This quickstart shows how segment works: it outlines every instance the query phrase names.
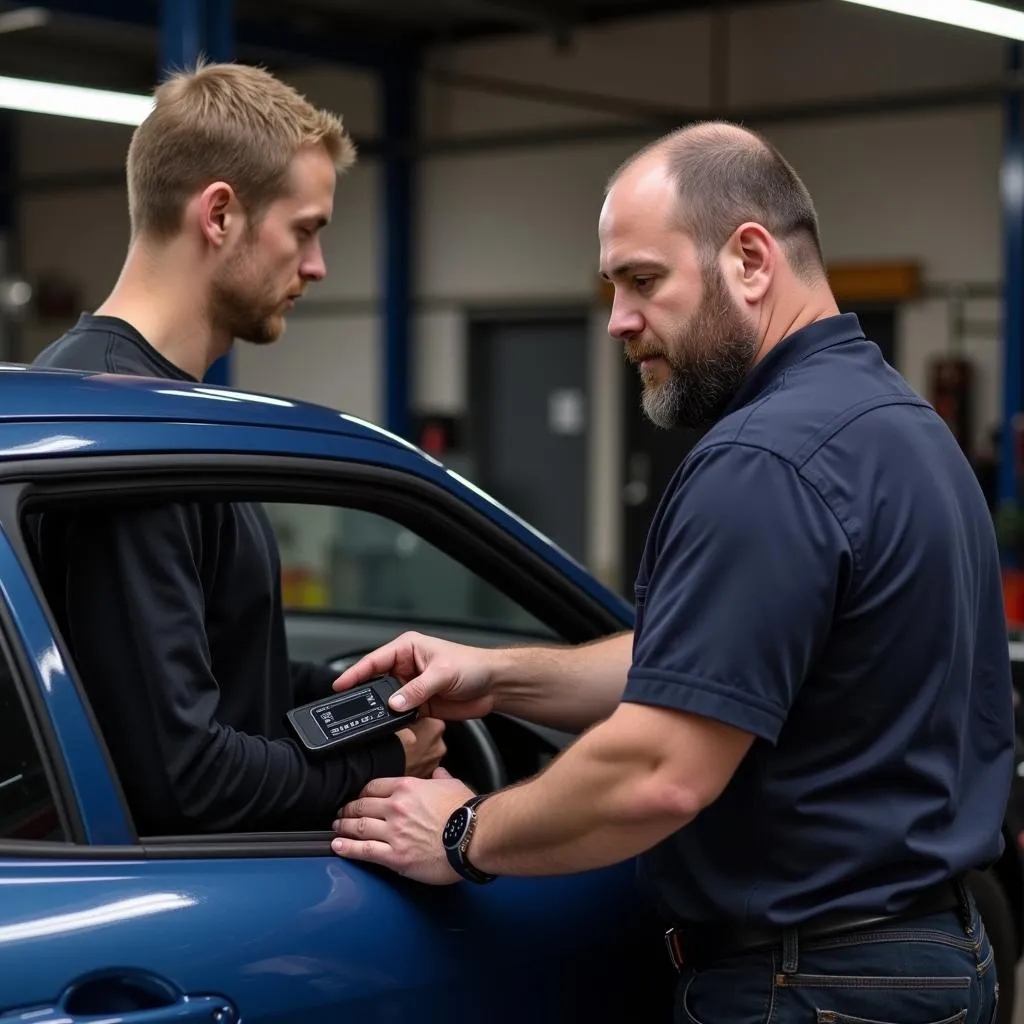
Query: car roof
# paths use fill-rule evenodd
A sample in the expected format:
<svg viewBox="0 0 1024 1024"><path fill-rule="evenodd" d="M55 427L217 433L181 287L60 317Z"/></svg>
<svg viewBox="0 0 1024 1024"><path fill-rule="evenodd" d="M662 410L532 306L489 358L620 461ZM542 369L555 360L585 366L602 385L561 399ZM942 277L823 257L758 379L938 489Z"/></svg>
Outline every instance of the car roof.
<svg viewBox="0 0 1024 1024"><path fill-rule="evenodd" d="M529 523L430 454L392 432L352 414L287 397L247 391L243 389L160 378L27 366L15 363L0 363L0 432L5 424L38 425L58 429L62 423L82 424L89 421L107 428L124 423L165 423L189 427L218 426L293 430L310 436L327 434L376 445L378 459L387 451L398 453L398 461L411 458L422 476L440 483L514 532L621 617L631 616L631 606L597 580L577 561ZM33 444L24 447L35 457L61 456L67 450L60 444L47 451ZM130 444L139 437L119 428L114 432ZM162 431L178 443L181 431Z"/></svg>
<svg viewBox="0 0 1024 1024"><path fill-rule="evenodd" d="M14 363L0 363L0 421L37 421L58 422L72 420L163 421L272 427L313 431L359 437L419 451L402 438L381 427L348 413L292 398L229 387L169 379L74 370L30 367Z"/></svg>

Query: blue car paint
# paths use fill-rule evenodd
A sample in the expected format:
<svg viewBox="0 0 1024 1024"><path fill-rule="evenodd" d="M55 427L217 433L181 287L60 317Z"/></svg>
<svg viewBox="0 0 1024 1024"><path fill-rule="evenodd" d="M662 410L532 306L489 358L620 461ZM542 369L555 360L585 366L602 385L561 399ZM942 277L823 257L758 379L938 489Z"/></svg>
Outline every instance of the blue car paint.
<svg viewBox="0 0 1024 1024"><path fill-rule="evenodd" d="M129 862L56 862L34 865L0 859L0 962L17 970L0 970L0 1012L52 1006L70 980L95 974L97 967L158 977L184 995L217 994L233 1003L244 1021L366 1021L573 1020L581 1009L579 1019L629 1021L630 1005L643 1005L644 991L664 980L666 966L630 901L628 867L618 867L590 876L536 880L503 879L486 888L425 887L331 857Z"/></svg>
<svg viewBox="0 0 1024 1024"><path fill-rule="evenodd" d="M19 640L29 657L86 825L88 843L107 846L101 858L0 857L0 1010L36 1024L75 1020L74 1001L63 1001L73 982L109 975L116 984L149 977L181 998L172 1008L139 1014L102 1009L103 1020L154 1024L208 1020L221 1003L247 1021L540 1021L665 1019L672 978L660 950L656 921L637 889L632 862L574 876L542 879L500 879L491 886L426 887L331 856L149 858L132 840L100 748L29 581L8 540L0 535L0 584ZM196 402L193 388L159 382L18 371L0 375L0 459L7 461L62 456L80 460L103 454L258 453L355 461L390 467L432 481L477 509L543 557L629 626L632 609L534 531L422 453L375 428L318 408L226 398Z"/></svg>
<svg viewBox="0 0 1024 1024"><path fill-rule="evenodd" d="M558 567L566 576L623 619L627 629L632 625L633 608L597 581L571 557L500 504L408 442L375 425L346 413L290 399L184 382L59 371L0 369L0 423L43 421L43 432L33 439L29 434L20 441L7 440L7 426L0 438L0 459L39 455L34 446L50 441L54 454L87 454L106 438L112 451L178 450L246 450L241 440L226 440L227 448L198 447L178 431L190 426L207 430L208 426L277 428L297 432L291 441L280 441L295 453L312 438L319 438L319 449L332 457L351 458L352 442L361 440L381 444L376 459L379 464L407 468L436 480L471 505L490 514L494 520ZM133 436L142 425L164 426L145 444ZM248 434L248 444L256 443L260 434ZM101 434L104 422L114 433Z"/></svg>
<svg viewBox="0 0 1024 1024"><path fill-rule="evenodd" d="M464 478L413 447L393 443L369 430L356 434L332 435L269 424L258 427L234 424L150 421L69 420L56 424L18 421L6 422L0 414L0 461L26 460L44 457L87 457L91 455L192 452L287 455L361 462L402 470L437 484L480 512L553 565L560 572L623 622L623 628L632 628L633 607L593 578L580 564L551 541Z"/></svg>

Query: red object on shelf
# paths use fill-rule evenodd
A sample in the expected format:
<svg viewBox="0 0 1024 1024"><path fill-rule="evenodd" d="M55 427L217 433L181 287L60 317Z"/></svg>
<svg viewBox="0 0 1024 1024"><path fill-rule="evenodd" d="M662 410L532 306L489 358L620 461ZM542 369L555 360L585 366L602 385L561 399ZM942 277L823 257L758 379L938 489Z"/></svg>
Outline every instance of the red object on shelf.
<svg viewBox="0 0 1024 1024"><path fill-rule="evenodd" d="M971 457L970 437L971 427L974 371L971 362L960 357L942 356L932 363L930 375L930 392L933 406L946 423L964 452Z"/></svg>
<svg viewBox="0 0 1024 1024"><path fill-rule="evenodd" d="M1002 574L1003 582L1004 604L1008 626L1024 627L1024 570L1016 569L1004 569Z"/></svg>

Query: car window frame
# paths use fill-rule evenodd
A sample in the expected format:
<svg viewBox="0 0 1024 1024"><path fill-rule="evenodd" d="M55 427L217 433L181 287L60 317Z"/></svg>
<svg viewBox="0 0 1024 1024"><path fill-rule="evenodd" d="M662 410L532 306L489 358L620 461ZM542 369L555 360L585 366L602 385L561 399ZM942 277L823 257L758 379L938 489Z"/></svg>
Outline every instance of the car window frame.
<svg viewBox="0 0 1024 1024"><path fill-rule="evenodd" d="M15 860L51 858L74 848L84 835L82 824L67 765L60 748L52 722L43 702L28 654L23 644L17 642L18 631L13 621L7 594L3 593L0 603L0 658L7 658L16 699L21 708L42 767L63 835L61 839L41 840L21 840L0 835L0 857Z"/></svg>
<svg viewBox="0 0 1024 1024"><path fill-rule="evenodd" d="M337 457L328 459L305 456L191 452L176 453L148 452L78 458L65 456L0 465L0 524L19 559L80 698L117 793L132 839L129 844L102 847L86 842L80 824L69 833L69 844L47 844L49 856L93 856L105 859L148 859L329 856L330 831L139 836L107 747L69 651L44 594L23 530L23 516L46 503L85 500L93 496L130 498L163 494L178 501L213 495L218 500L308 502L316 495L329 505L365 508L399 522L406 516L419 535L525 606L567 643L586 642L627 627L613 611L494 520L436 482L406 469Z"/></svg>

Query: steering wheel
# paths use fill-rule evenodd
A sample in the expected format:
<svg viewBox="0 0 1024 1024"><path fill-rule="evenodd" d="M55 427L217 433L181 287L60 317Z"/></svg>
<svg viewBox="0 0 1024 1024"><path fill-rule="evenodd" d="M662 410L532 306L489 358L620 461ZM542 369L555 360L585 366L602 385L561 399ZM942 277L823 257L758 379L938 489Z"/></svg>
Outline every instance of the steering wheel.
<svg viewBox="0 0 1024 1024"><path fill-rule="evenodd" d="M507 775L500 751L485 723L480 718L446 722L444 736L447 752L441 763L452 775L469 785L478 793L487 793L503 788L507 783ZM328 659L328 665L340 674L361 659L368 652L349 653L337 658Z"/></svg>

